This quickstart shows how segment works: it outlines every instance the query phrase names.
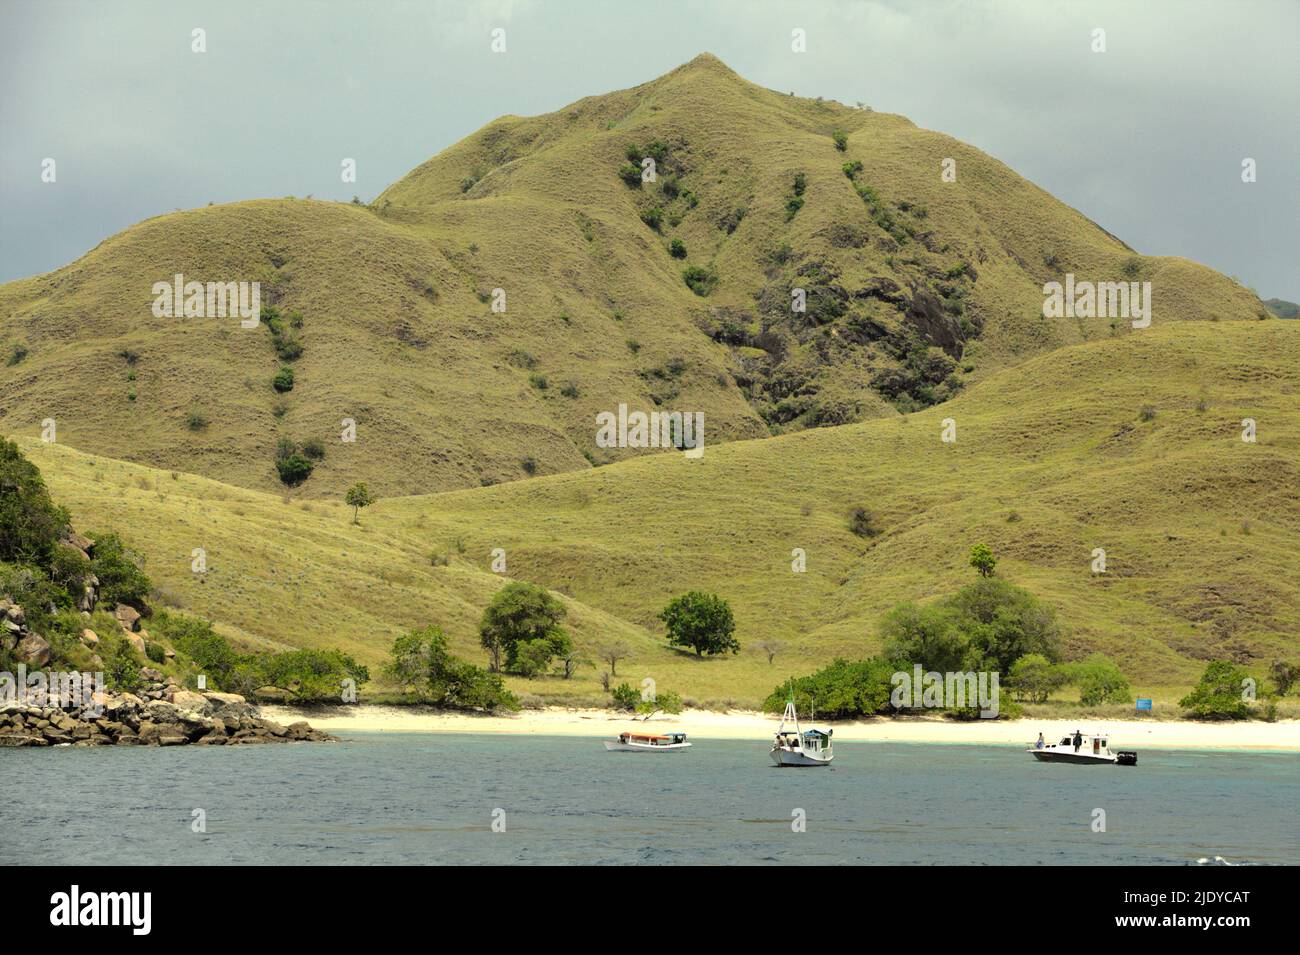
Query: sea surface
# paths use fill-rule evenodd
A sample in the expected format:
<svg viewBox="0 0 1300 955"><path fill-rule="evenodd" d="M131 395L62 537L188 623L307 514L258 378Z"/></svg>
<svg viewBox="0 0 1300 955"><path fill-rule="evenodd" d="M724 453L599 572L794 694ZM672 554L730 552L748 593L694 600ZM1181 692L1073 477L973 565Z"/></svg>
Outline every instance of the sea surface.
<svg viewBox="0 0 1300 955"><path fill-rule="evenodd" d="M1143 750L1136 767L1039 764L1019 746L839 743L830 768L778 769L769 764L766 741L697 741L690 751L662 754L608 753L599 740L585 738L351 733L339 744L150 748L123 747L0 750L0 863L75 864L1068 864L1181 865L1219 856L1235 864L1300 864L1300 753Z"/></svg>

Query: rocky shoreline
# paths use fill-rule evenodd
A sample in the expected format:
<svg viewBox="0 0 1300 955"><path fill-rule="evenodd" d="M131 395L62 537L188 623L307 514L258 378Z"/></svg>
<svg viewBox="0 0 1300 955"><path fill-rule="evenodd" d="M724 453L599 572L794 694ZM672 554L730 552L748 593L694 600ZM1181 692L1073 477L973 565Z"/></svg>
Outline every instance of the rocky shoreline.
<svg viewBox="0 0 1300 955"><path fill-rule="evenodd" d="M73 711L12 700L0 706L0 747L134 745L236 745L299 742L337 741L337 737L312 728L305 720L285 726L260 716L257 708L235 693L194 692L160 682L158 672L145 670L143 676L155 678L146 682L141 694L96 694L93 707Z"/></svg>

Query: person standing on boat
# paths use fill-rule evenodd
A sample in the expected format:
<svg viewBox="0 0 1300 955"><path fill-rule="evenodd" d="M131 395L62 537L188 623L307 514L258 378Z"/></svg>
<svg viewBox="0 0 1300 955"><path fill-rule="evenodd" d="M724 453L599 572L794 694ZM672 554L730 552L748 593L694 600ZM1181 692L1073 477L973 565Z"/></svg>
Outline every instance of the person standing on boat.
<svg viewBox="0 0 1300 955"><path fill-rule="evenodd" d="M1043 749L1045 745L1044 737L1042 732L1040 732L1035 746L1036 749Z"/></svg>
<svg viewBox="0 0 1300 955"><path fill-rule="evenodd" d="M1083 738L1080 730L1076 729L1073 739L1074 750L1077 752L1081 747Z"/></svg>

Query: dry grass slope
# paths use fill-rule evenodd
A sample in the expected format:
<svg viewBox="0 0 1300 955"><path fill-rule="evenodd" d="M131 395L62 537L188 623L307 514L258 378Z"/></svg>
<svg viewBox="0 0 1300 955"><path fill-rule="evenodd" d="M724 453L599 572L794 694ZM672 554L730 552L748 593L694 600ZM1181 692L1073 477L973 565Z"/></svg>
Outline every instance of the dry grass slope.
<svg viewBox="0 0 1300 955"><path fill-rule="evenodd" d="M22 440L59 499L72 507L83 527L115 526L148 556L148 569L177 604L214 617L226 631L254 645L342 645L375 664L399 629L432 621L445 625L460 653L480 660L473 628L499 578L489 572L491 550L504 548L510 577L538 581L567 597L577 644L590 652L607 640L626 640L634 656L619 672L635 683L646 675L697 700L756 701L785 676L879 649L874 623L894 602L946 594L971 578L965 557L972 543L986 540L1000 556L999 573L1036 591L1058 610L1072 658L1097 649L1117 657L1142 693L1172 700L1212 657L1236 658L1257 670L1300 646L1300 326L1273 320L1158 324L1140 333L1062 348L991 376L951 402L916 414L709 447L697 462L668 451L606 467L486 488L382 500L353 527L346 507L298 501ZM744 651L736 658L699 661L664 647L654 615L671 596L692 587L716 590L732 602ZM595 668L572 680L515 681L523 692L577 700L598 694ZM871 508L882 533L867 540L849 533L846 515L859 505ZM209 578L200 584L189 570L191 549L208 550ZM755 645L770 638L787 646L770 667ZM792 549L806 550L807 572L791 573ZM1243 418L1257 421L1257 443L1241 441ZM1091 573L1092 551L1106 550L1107 573ZM939 440L945 417L957 423L956 444ZM429 554L451 555L447 566L432 566Z"/></svg>

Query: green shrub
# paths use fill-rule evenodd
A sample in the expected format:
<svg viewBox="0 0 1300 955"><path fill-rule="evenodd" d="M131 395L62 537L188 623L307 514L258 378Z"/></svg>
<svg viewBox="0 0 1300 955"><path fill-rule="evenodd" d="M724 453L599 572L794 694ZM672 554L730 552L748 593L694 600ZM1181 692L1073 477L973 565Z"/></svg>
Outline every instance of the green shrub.
<svg viewBox="0 0 1300 955"><path fill-rule="evenodd" d="M404 634L396 639L384 668L386 674L406 693L414 693L416 697L437 706L454 709L492 710L500 708L518 710L518 699L506 689L500 676L456 658L447 652L447 639L441 628L431 626Z"/></svg>
<svg viewBox="0 0 1300 955"><path fill-rule="evenodd" d="M634 188L640 188L642 183L641 170L638 165L626 164L619 169L619 176L627 186Z"/></svg>
<svg viewBox="0 0 1300 955"><path fill-rule="evenodd" d="M166 648L162 645L156 642L150 641L145 641L146 653L146 657L151 661L163 666L166 662Z"/></svg>
<svg viewBox="0 0 1300 955"><path fill-rule="evenodd" d="M532 387L540 391L548 390L549 384L547 376L540 374L533 374L529 376L529 380Z"/></svg>
<svg viewBox="0 0 1300 955"><path fill-rule="evenodd" d="M326 455L326 449L323 441L317 438L313 438L305 441L302 447L302 452L305 456L314 461L318 461L323 460Z"/></svg>
<svg viewBox="0 0 1300 955"><path fill-rule="evenodd" d="M124 636L114 636L110 634L102 638L100 652L103 661L105 678L110 688L119 692L135 692L141 687L140 666L134 650Z"/></svg>
<svg viewBox="0 0 1300 955"><path fill-rule="evenodd" d="M656 231L660 231L663 219L663 209L657 206L641 212L640 217L642 222Z"/></svg>
<svg viewBox="0 0 1300 955"><path fill-rule="evenodd" d="M291 391L294 386L295 373L293 368L287 365L281 367L276 374L272 383L275 390L280 393L285 393Z"/></svg>
<svg viewBox="0 0 1300 955"><path fill-rule="evenodd" d="M309 478L314 468L313 463L301 453L295 452L276 460L276 466L281 482L288 486L297 486Z"/></svg>
<svg viewBox="0 0 1300 955"><path fill-rule="evenodd" d="M209 419L200 411L196 409L191 409L186 416L186 424L190 431L198 431L207 428L209 424Z"/></svg>
<svg viewBox="0 0 1300 955"><path fill-rule="evenodd" d="M672 257L680 259L686 258L688 253L685 245L680 238L673 238L670 243L669 250Z"/></svg>
<svg viewBox="0 0 1300 955"><path fill-rule="evenodd" d="M121 602L141 610L145 607L145 599L151 588L151 582L142 569L143 557L127 549L117 534L91 534L95 542L91 551L91 571L99 580L99 601L110 606Z"/></svg>
<svg viewBox="0 0 1300 955"><path fill-rule="evenodd" d="M697 266L688 266L682 273L684 282L696 295L704 297L710 294L716 287L719 281L717 274L710 268L705 268Z"/></svg>
<svg viewBox="0 0 1300 955"><path fill-rule="evenodd" d="M1085 705L1098 705L1106 703L1128 703L1132 701L1132 695L1127 681L1117 665L1103 654L1094 653L1081 662L1070 665L1067 669L1069 682L1077 685L1080 691L1080 702Z"/></svg>
<svg viewBox="0 0 1300 955"><path fill-rule="evenodd" d="M841 130L837 130L832 133L833 141L837 150L842 152L846 150L848 138L846 133Z"/></svg>
<svg viewBox="0 0 1300 955"><path fill-rule="evenodd" d="M611 690L613 708L621 710L635 711L641 702L640 693L627 683L623 683Z"/></svg>
<svg viewBox="0 0 1300 955"><path fill-rule="evenodd" d="M810 714L814 708L819 716L831 719L857 718L882 713L891 713L892 675L898 667L883 658L876 657L854 662L838 659L816 673L787 682L775 688L764 701L763 709L768 712L781 712L792 693L799 712Z"/></svg>
<svg viewBox="0 0 1300 955"><path fill-rule="evenodd" d="M1246 719L1249 715L1249 707L1245 699L1246 675L1245 671L1229 661L1216 660L1209 663L1196 687L1179 701L1179 705L1188 710L1192 717L1204 719Z"/></svg>
<svg viewBox="0 0 1300 955"><path fill-rule="evenodd" d="M275 348L277 356L283 361L289 362L297 360L303 352L302 346L295 338L289 337L279 337L275 339Z"/></svg>
<svg viewBox="0 0 1300 955"><path fill-rule="evenodd" d="M873 538L883 532L878 525L874 513L865 507L856 507L850 511L848 519L848 528L854 535L865 538Z"/></svg>

